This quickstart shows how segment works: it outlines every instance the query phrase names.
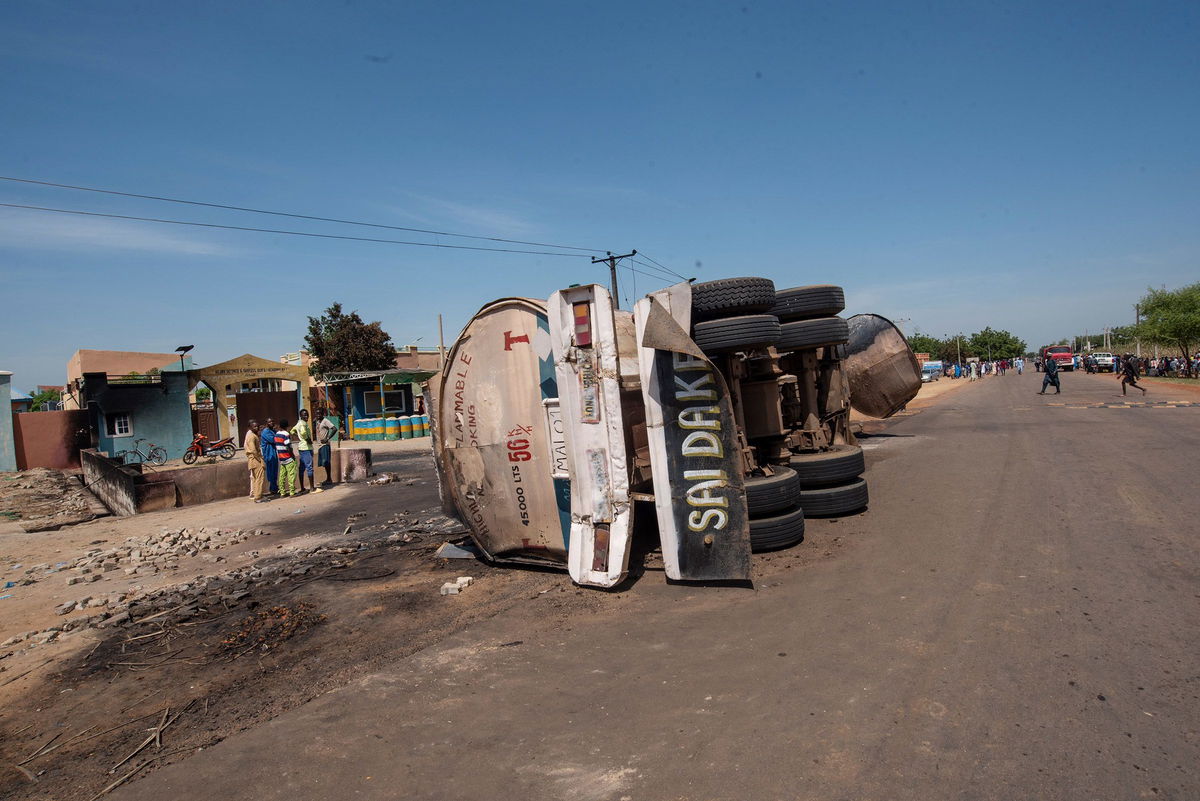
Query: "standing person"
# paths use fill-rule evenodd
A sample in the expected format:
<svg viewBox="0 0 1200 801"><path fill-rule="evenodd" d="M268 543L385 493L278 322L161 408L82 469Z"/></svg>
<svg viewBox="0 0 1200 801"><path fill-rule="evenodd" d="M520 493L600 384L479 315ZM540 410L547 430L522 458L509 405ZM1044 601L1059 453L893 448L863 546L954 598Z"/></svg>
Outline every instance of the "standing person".
<svg viewBox="0 0 1200 801"><path fill-rule="evenodd" d="M252 418L249 422L249 428L246 434L243 446L245 450L250 477L250 498L256 503L262 503L267 490L267 485L265 471L265 461L262 454L259 423Z"/></svg>
<svg viewBox="0 0 1200 801"><path fill-rule="evenodd" d="M265 473L270 495L278 494L278 460L275 442L275 422L272 418L268 418L260 432L261 450L265 465Z"/></svg>
<svg viewBox="0 0 1200 801"><path fill-rule="evenodd" d="M1145 394L1148 391L1137 383L1138 370L1134 361L1131 357L1127 356L1121 373L1120 382L1123 396L1127 395L1126 386L1127 384L1139 389Z"/></svg>
<svg viewBox="0 0 1200 801"><path fill-rule="evenodd" d="M969 366L970 373L969 376L969 381L973 381L977 380L977 371L978 363L972 361Z"/></svg>
<svg viewBox="0 0 1200 801"><path fill-rule="evenodd" d="M310 413L305 409L301 409L299 413L299 419L296 424L291 430L292 439L299 462L298 469L299 489L300 493L305 492L305 475L308 479L309 489L315 489L312 446L313 440L311 428L308 421Z"/></svg>
<svg viewBox="0 0 1200 801"><path fill-rule="evenodd" d="M1058 373L1059 369L1058 362L1052 358L1047 358L1044 362L1044 375L1042 389L1038 394L1044 395L1047 387L1051 385L1055 387L1055 394L1061 394L1061 387Z"/></svg>
<svg viewBox="0 0 1200 801"><path fill-rule="evenodd" d="M1023 357L1018 357L1015 362L1017 372L1018 376L1023 375L1024 359Z"/></svg>
<svg viewBox="0 0 1200 801"><path fill-rule="evenodd" d="M296 460L292 448L292 443L287 420L280 420L274 439L278 462L278 483L281 497L297 496L296 485L297 469Z"/></svg>
<svg viewBox="0 0 1200 801"><path fill-rule="evenodd" d="M331 443L337 432L337 427L327 418L324 409L317 411L316 432L316 440L318 445L317 454L317 465L325 468L325 479L323 483L332 484L331 473ZM322 488L318 487L313 491L321 492Z"/></svg>

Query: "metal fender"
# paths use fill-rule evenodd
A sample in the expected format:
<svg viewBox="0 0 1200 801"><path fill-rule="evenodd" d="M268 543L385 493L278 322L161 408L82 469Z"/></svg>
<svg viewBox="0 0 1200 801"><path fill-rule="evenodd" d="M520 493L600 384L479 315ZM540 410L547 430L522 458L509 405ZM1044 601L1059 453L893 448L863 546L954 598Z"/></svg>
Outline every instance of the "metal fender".
<svg viewBox="0 0 1200 801"><path fill-rule="evenodd" d="M750 576L751 549L746 501L733 412L728 389L719 371L688 335L691 322L691 286L685 283L669 287L638 301L633 312L640 351L639 361L656 508L663 558L668 578L679 580L747 580Z"/></svg>

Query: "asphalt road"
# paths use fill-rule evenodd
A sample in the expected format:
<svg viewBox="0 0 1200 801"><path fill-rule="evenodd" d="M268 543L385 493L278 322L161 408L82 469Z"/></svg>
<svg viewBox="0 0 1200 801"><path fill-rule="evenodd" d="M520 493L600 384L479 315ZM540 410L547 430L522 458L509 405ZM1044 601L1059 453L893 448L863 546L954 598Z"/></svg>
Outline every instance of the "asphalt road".
<svg viewBox="0 0 1200 801"><path fill-rule="evenodd" d="M1037 396L1040 374L985 379L866 440L872 509L839 524L855 541L834 558L775 574L753 589L672 587L649 575L595 616L556 616L551 593L406 660L392 669L329 695L115 792L123 799L738 799L1200 799L1200 682L1196 502L1200 407L1143 406L1140 394L1124 408L1112 377L1064 374L1062 396Z"/></svg>

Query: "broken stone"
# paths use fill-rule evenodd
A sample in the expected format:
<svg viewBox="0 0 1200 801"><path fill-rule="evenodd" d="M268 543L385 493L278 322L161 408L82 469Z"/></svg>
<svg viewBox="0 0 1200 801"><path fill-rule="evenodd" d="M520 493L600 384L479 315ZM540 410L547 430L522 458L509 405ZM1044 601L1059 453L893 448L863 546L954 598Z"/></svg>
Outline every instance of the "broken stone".
<svg viewBox="0 0 1200 801"><path fill-rule="evenodd" d="M71 600L62 604L55 609L55 613L58 615L65 615L72 611L76 606L76 601Z"/></svg>

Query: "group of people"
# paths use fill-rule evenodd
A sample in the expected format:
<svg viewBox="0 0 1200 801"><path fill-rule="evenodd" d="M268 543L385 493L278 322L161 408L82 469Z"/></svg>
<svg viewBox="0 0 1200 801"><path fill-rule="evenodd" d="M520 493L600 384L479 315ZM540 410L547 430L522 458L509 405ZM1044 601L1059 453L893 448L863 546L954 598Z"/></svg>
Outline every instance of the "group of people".
<svg viewBox="0 0 1200 801"><path fill-rule="evenodd" d="M322 488L315 483L314 470L314 445L316 452L316 466L325 468L325 484L331 483L331 443L337 432L337 427L326 416L323 410L317 411L315 424L309 425L309 411L301 409L297 423L290 427L287 419L276 420L269 418L262 425L252 418L243 444L250 474L250 498L257 503L265 502L272 497L292 497L306 492L305 479L311 492L323 492Z"/></svg>
<svg viewBox="0 0 1200 801"><path fill-rule="evenodd" d="M1018 358L1013 360L1003 359L980 362L956 363L945 367L945 377L956 379L964 377L971 381L990 375L1005 375L1009 369L1015 369L1018 374L1023 374L1024 359Z"/></svg>
<svg viewBox="0 0 1200 801"><path fill-rule="evenodd" d="M1127 395L1127 387L1132 386L1142 391L1144 396L1147 392L1146 388L1137 383L1141 364L1140 360L1132 354L1126 354L1122 356L1118 356L1115 370L1119 372L1122 395ZM1046 394L1046 390L1052 385L1055 389L1055 394L1061 394L1060 370L1058 362L1054 358L1049 358L1044 361L1043 370L1044 376L1041 390L1038 394Z"/></svg>

